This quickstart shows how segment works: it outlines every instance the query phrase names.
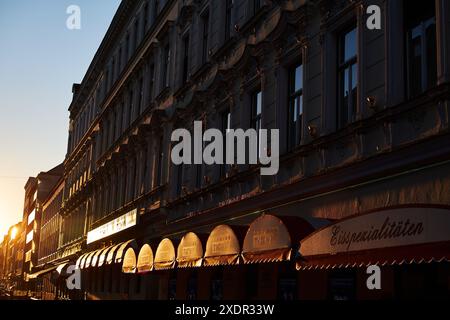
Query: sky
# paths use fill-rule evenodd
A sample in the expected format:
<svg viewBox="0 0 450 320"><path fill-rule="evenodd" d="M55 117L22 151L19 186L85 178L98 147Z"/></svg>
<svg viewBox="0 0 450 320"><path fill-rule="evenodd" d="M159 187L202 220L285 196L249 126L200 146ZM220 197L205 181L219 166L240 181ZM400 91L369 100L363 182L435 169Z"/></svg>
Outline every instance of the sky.
<svg viewBox="0 0 450 320"><path fill-rule="evenodd" d="M120 3L120 0L0 0L0 237L6 234L9 227L22 220L24 197L24 186L29 176L35 176L40 172L49 170L63 161L66 153L68 126L68 108L72 98L72 84L81 82L95 54ZM71 15L65 12L70 5L77 5L80 9L80 29L71 30L67 28L66 21Z"/></svg>

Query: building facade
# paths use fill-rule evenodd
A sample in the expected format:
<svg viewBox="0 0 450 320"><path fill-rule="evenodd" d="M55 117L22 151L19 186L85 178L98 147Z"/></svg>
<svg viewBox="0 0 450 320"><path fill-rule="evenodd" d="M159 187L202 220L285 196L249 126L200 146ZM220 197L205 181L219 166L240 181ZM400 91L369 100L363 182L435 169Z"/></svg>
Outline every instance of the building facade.
<svg viewBox="0 0 450 320"><path fill-rule="evenodd" d="M24 247L23 254L24 258L22 278L26 282L23 289L27 290L32 297L39 293L39 284L36 280L36 272L43 266L39 264L40 246L40 237L42 229L46 230L46 226L43 229L42 222L43 206L48 197L51 193L55 186L61 178L63 171L63 165L61 164L46 172L41 172L35 177L30 177L25 186L25 194L23 220L22 222L24 231Z"/></svg>
<svg viewBox="0 0 450 320"><path fill-rule="evenodd" d="M0 261L0 280L8 294L19 296L21 295L22 276L23 260L23 245L24 240L21 236L23 233L23 224L20 222L9 228L8 233L4 238L1 246Z"/></svg>
<svg viewBox="0 0 450 320"><path fill-rule="evenodd" d="M407 234L408 240L392 240L383 247L409 249L413 256L404 257L405 250L394 253L398 260L389 256L394 249L383 250L372 243L354 252L380 250L380 261L353 260L343 251L340 263L331 262L332 251L297 251L299 243L315 230L327 225L343 228L339 223L373 212L363 221L375 224L388 213L411 224L414 219L425 219L431 212L438 223L430 223L430 234L441 235L437 225L448 225L450 202L449 96L450 88L450 3L445 0L428 1L418 4L408 1L305 1L299 0L265 1L232 0L222 1L129 1L123 0L81 84L73 85L67 157L64 162L64 189L61 214L62 223L61 246L82 270L82 290L88 298L218 299L331 298L335 299L413 297L423 295L422 287L409 287L408 283L420 283L435 290L437 296L448 296L448 250L431 243L433 255L426 258L420 246L429 246ZM279 140L256 146L269 153L279 141L279 171L273 176L260 175L261 165L173 164L171 134L178 127L194 133L194 121L201 121L203 129L279 129ZM381 293L364 288L364 264L382 264L387 289ZM216 228L228 230L235 250L218 258L209 251ZM367 28L367 6L376 5L380 8L381 30ZM305 259L295 267L294 257L300 255ZM435 238L436 243L450 240L444 236ZM246 291L236 285L246 280ZM323 262L307 258L320 255ZM282 233L275 225L285 225Z"/></svg>

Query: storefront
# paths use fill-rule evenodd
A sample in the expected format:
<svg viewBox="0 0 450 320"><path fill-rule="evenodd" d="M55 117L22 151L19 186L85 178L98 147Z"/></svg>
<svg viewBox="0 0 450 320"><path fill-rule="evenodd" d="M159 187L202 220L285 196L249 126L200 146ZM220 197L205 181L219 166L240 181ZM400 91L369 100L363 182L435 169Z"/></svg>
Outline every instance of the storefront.
<svg viewBox="0 0 450 320"><path fill-rule="evenodd" d="M299 252L300 258L297 262L297 269L300 270L301 279L305 279L305 290L301 291L301 299L336 299L343 300L356 299L405 298L450 297L450 209L442 207L416 206L414 207L402 207L379 210L347 218L317 231L301 241ZM373 265L380 266L381 290L369 290L366 283L369 276L366 268ZM309 285L313 280L317 285Z"/></svg>

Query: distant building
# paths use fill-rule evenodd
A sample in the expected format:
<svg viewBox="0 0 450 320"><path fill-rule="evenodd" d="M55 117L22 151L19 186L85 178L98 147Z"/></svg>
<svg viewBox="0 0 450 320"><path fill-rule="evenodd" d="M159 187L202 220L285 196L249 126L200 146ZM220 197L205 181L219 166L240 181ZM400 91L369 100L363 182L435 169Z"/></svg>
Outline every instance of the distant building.
<svg viewBox="0 0 450 320"><path fill-rule="evenodd" d="M34 278L30 280L30 276L38 265L41 225L44 203L55 186L60 180L63 173L63 165L61 164L52 169L47 172L42 172L37 175L37 177L30 177L25 186L25 193L23 221L25 232L24 258L23 269L23 277L29 284L28 289L35 290Z"/></svg>

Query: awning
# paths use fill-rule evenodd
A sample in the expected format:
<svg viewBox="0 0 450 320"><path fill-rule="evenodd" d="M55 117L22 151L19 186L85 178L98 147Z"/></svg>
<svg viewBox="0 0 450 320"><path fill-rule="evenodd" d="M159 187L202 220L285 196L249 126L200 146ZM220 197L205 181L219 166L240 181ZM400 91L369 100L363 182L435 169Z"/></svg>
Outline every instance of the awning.
<svg viewBox="0 0 450 320"><path fill-rule="evenodd" d="M312 234L301 241L299 251L300 258L297 262L297 269L320 269L358 267L373 265L387 265L419 263L450 260L450 210L439 208L426 208L410 207L408 208L387 209L355 216L341 220Z"/></svg>
<svg viewBox="0 0 450 320"><path fill-rule="evenodd" d="M57 269L57 266L51 266L51 267L41 270L32 274L28 274L27 277L27 281L31 279L35 279L39 277L40 276L47 274Z"/></svg>
<svg viewBox="0 0 450 320"><path fill-rule="evenodd" d="M97 250L90 252L87 256L85 260L84 265L81 265L82 270L83 269L88 268L91 266L91 262L93 257L97 251Z"/></svg>
<svg viewBox="0 0 450 320"><path fill-rule="evenodd" d="M137 264L136 254L133 248L129 247L125 253L123 260L122 268L122 272L125 273L135 273Z"/></svg>
<svg viewBox="0 0 450 320"><path fill-rule="evenodd" d="M61 264L57 266L56 271L59 273L57 274L61 274L65 266L69 264L69 262L68 262Z"/></svg>
<svg viewBox="0 0 450 320"><path fill-rule="evenodd" d="M194 232L190 232L184 235L179 244L177 251L177 262L179 268L196 267L200 267L202 263L203 257L203 246L201 240Z"/></svg>
<svg viewBox="0 0 450 320"><path fill-rule="evenodd" d="M113 245L104 249L101 253L98 260L97 266L100 267L104 265L106 261L107 256L109 252L114 246L115 245Z"/></svg>
<svg viewBox="0 0 450 320"><path fill-rule="evenodd" d="M122 263L124 256L126 252L127 248L131 247L129 246L137 247L137 244L134 238L125 242L120 245L117 251L114 259L114 263Z"/></svg>
<svg viewBox="0 0 450 320"><path fill-rule="evenodd" d="M98 262L99 264L100 257L104 252L108 250L109 247L105 247L107 248L104 248L97 250L94 254L92 258L91 265L91 267L99 267Z"/></svg>
<svg viewBox="0 0 450 320"><path fill-rule="evenodd" d="M70 275L67 271L69 267L76 265L71 261L67 261L62 263L61 263L57 266L56 270L58 278L59 277L66 277Z"/></svg>
<svg viewBox="0 0 450 320"><path fill-rule="evenodd" d="M119 248L123 243L119 243L119 244L114 245L108 252L106 259L106 264L108 264L108 265L113 263L115 258L116 253Z"/></svg>
<svg viewBox="0 0 450 320"><path fill-rule="evenodd" d="M227 225L220 225L215 227L208 238L206 245L205 255L203 263L204 266L232 265L239 263L240 247L240 243L239 238L233 229L233 228Z"/></svg>
<svg viewBox="0 0 450 320"><path fill-rule="evenodd" d="M244 263L252 263L275 262L287 261L291 259L292 245L296 245L299 238L311 233L314 229L310 224L303 219L296 217L277 217L267 214L263 214L251 223L245 237L243 245L242 256Z"/></svg>
<svg viewBox="0 0 450 320"><path fill-rule="evenodd" d="M154 269L157 270L173 269L175 266L176 259L174 246L171 240L165 237L159 244L156 251L154 262Z"/></svg>
<svg viewBox="0 0 450 320"><path fill-rule="evenodd" d="M87 257L85 264L85 268L94 267L96 267L97 259L98 261L98 256L101 252L104 249L101 249L93 251L91 255Z"/></svg>
<svg viewBox="0 0 450 320"><path fill-rule="evenodd" d="M79 268L81 267L82 264L83 266L86 256L90 253L86 253L82 254L77 260L76 263L76 267Z"/></svg>
<svg viewBox="0 0 450 320"><path fill-rule="evenodd" d="M141 274L144 273L150 272L153 268L153 261L154 259L153 252L149 244L144 244L140 250L137 261L137 273Z"/></svg>

